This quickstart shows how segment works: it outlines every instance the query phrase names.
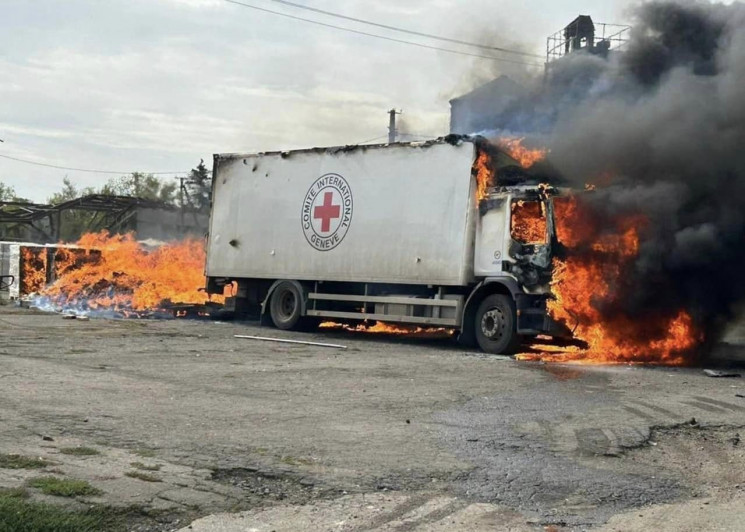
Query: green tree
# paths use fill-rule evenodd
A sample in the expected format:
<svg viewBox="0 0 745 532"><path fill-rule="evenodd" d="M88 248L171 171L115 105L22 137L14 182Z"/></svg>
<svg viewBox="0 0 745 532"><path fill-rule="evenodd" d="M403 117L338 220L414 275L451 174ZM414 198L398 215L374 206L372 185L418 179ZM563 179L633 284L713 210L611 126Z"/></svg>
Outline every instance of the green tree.
<svg viewBox="0 0 745 532"><path fill-rule="evenodd" d="M56 205L91 194L95 193L93 188L91 187L80 189L66 176L63 179L63 186L61 190L49 197L47 201L49 204Z"/></svg>
<svg viewBox="0 0 745 532"><path fill-rule="evenodd" d="M175 203L177 185L175 181L171 182L164 182L151 174L145 174L140 172L136 172L129 175L111 179L100 189L98 193L102 194L134 197L154 201L159 201L170 204Z"/></svg>
<svg viewBox="0 0 745 532"><path fill-rule="evenodd" d="M15 190L12 186L4 184L3 182L0 182L0 201L15 201L17 196Z"/></svg>
<svg viewBox="0 0 745 532"><path fill-rule="evenodd" d="M1 202L17 202L30 203L30 201L17 196L15 189L11 186L0 181L0 212L11 215L20 212L21 208L17 206L4 204ZM28 227L22 224L10 223L0 223L0 240L17 239L15 240L25 239L29 239L28 232Z"/></svg>
<svg viewBox="0 0 745 532"><path fill-rule="evenodd" d="M210 206L212 178L211 172L206 168L203 158L195 169L191 169L185 185L189 198L189 202L192 206L201 211L208 211Z"/></svg>

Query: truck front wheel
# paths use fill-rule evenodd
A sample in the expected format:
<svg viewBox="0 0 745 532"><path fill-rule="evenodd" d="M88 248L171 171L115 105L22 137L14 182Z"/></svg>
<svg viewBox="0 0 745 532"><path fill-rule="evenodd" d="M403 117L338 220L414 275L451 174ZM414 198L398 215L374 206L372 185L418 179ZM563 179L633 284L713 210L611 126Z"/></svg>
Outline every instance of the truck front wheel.
<svg viewBox="0 0 745 532"><path fill-rule="evenodd" d="M475 329L477 342L483 351L493 354L513 354L520 345L520 339L516 329L516 314L514 301L506 295L495 294L486 297L479 306L475 318Z"/></svg>
<svg viewBox="0 0 745 532"><path fill-rule="evenodd" d="M281 282L274 290L271 296L269 308L272 321L277 328L283 330L291 330L297 328L301 319L302 309L302 295L294 283L288 282Z"/></svg>

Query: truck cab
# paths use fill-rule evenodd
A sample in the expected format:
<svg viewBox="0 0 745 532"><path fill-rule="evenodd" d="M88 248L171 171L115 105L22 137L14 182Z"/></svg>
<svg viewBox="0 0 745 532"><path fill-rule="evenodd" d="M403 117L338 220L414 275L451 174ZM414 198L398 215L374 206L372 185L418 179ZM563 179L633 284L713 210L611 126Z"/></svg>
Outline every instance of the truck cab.
<svg viewBox="0 0 745 532"><path fill-rule="evenodd" d="M554 198L560 194L559 190L544 184L494 188L480 203L475 245L474 274L479 282L470 299L480 300L478 307L468 304L461 331L461 340L468 344L477 343L484 351L505 353L515 351L522 337L544 334L566 334L547 314L546 303L551 297L551 284L553 269L553 257L558 245L554 215ZM514 317L514 331L510 323ZM469 322L474 329L468 330Z"/></svg>

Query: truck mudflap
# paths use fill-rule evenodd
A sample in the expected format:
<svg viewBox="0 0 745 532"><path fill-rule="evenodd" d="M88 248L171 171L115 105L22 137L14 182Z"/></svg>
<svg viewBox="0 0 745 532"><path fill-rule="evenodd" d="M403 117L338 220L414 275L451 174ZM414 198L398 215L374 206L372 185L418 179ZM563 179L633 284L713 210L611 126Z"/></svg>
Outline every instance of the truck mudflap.
<svg viewBox="0 0 745 532"><path fill-rule="evenodd" d="M561 338L572 338L572 331L562 324L551 317L547 309L547 302L550 296L546 295L517 294L515 299L517 312L517 333L526 336L531 336L544 335Z"/></svg>

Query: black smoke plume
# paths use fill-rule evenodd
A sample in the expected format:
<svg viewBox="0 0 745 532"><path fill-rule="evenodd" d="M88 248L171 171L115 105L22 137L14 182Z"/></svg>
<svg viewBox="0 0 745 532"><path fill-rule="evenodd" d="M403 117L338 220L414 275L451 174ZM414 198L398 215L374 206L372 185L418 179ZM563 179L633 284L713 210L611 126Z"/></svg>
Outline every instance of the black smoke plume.
<svg viewBox="0 0 745 532"><path fill-rule="evenodd" d="M647 2L636 8L633 35L626 51L613 54L607 60L580 53L556 63L536 104L545 111L533 116L548 135L552 161L576 186L604 181L607 185L585 198L600 223L619 215L641 213L650 220L643 230L640 253L624 281L624 291L605 312L632 316L671 315L677 309L686 309L709 342L716 341L745 298L745 62L745 5L738 2L730 5L701 2Z"/></svg>
<svg viewBox="0 0 745 532"><path fill-rule="evenodd" d="M639 254L631 267L625 269L612 298L592 303L611 322L620 316L651 324L657 316L671 318L686 309L710 346L720 339L727 324L741 311L745 300L745 111L745 4L737 2L730 5L701 1L647 1L634 8L633 31L628 46L605 57L581 51L551 63L546 76L498 113L475 102L468 113L491 117L496 135L519 134L551 149L550 161L563 178L581 190L587 182L600 186L595 193L580 196L596 237L598 227L617 232L617 220L626 216L644 215ZM654 327L641 327L629 333L637 344L658 339L660 331ZM591 247L570 249L571 253L592 255Z"/></svg>

